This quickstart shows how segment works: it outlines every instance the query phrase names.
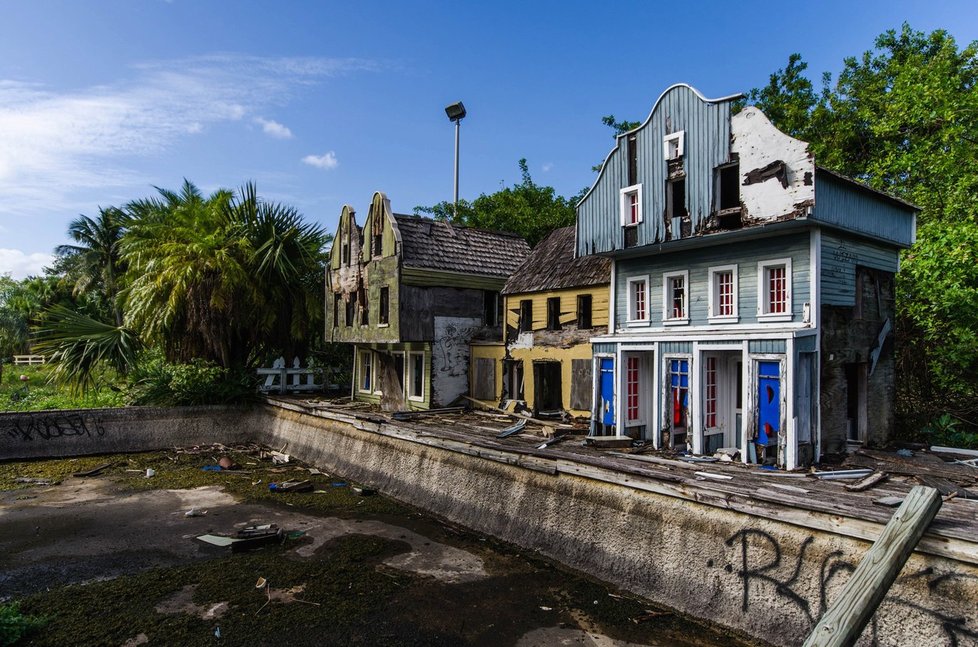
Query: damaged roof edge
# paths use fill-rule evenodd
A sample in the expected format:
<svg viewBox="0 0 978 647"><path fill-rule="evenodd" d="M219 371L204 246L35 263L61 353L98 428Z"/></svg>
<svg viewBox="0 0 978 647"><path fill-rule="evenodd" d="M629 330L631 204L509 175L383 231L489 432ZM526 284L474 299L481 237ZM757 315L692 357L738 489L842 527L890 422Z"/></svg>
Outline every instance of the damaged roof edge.
<svg viewBox="0 0 978 647"><path fill-rule="evenodd" d="M816 165L816 173L823 173L835 179L851 185L857 189L890 202L896 206L917 212L921 211L920 207L916 205L891 194L874 188L864 182L861 181L824 167Z"/></svg>
<svg viewBox="0 0 978 647"><path fill-rule="evenodd" d="M647 117L637 127L623 133L616 135L615 144L603 160L599 173L587 192L575 206L575 209L588 198L603 176L607 167L608 162L614 152L619 149L621 139L643 128L648 125L660 103L667 94L677 88L684 87L690 90L704 103L713 104L738 100L746 97L745 93L737 93L713 99L707 98L694 87L686 83L675 83L663 91L654 103Z"/></svg>

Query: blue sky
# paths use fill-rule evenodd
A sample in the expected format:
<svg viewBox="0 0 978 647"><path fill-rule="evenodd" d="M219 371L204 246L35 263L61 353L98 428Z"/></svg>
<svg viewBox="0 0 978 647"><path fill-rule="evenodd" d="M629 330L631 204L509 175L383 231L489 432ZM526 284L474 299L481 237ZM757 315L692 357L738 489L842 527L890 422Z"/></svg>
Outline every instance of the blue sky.
<svg viewBox="0 0 978 647"><path fill-rule="evenodd" d="M878 34L907 20L917 30L948 29L961 46L978 38L978 7L972 0L775 3L765 2L401 2L277 2L185 0L47 1L3 2L0 24L0 270L17 278L40 271L74 217L153 194L153 187L178 188L185 176L207 192L253 180L264 198L289 203L333 232L343 203L365 212L374 190L386 191L397 213L452 198L453 132L443 107L461 99L470 113L462 123L460 194L469 199L519 180L518 159L525 157L535 181L570 196L595 179L590 167L603 159L614 141L599 119L609 113L632 120L644 119L658 95L673 82L688 82L711 98L760 86L797 51L803 55L816 82L823 71L839 72L843 58L866 51Z"/></svg>

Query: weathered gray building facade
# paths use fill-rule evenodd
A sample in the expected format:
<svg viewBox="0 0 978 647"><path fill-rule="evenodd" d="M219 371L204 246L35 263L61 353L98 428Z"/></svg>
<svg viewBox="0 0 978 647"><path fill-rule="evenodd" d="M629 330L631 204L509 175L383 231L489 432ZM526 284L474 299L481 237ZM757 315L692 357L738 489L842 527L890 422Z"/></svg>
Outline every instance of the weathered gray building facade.
<svg viewBox="0 0 978 647"><path fill-rule="evenodd" d="M894 309L893 280L899 265L899 251L914 243L915 207L816 166L807 144L778 131L758 109L731 110L739 95L709 101L686 84L667 88L641 126L619 136L591 189L578 206L576 249L578 255L599 254L613 258L611 315L607 334L593 339L595 404L593 419L594 433L639 436L659 446L688 447L695 453L712 453L720 447L740 447L743 460L766 462L790 469L813 462L819 455L844 451L849 444L884 442L892 429L894 384L892 341Z"/></svg>

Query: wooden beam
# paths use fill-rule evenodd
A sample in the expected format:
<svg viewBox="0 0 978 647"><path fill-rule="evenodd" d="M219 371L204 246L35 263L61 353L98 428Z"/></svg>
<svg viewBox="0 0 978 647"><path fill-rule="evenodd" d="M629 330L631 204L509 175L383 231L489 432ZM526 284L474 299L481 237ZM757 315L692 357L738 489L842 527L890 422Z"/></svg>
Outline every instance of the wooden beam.
<svg viewBox="0 0 978 647"><path fill-rule="evenodd" d="M805 642L803 647L840 647L853 645L860 636L925 531L941 507L942 499L937 489L916 485L887 524L879 538L866 554L847 582L838 598L826 612Z"/></svg>

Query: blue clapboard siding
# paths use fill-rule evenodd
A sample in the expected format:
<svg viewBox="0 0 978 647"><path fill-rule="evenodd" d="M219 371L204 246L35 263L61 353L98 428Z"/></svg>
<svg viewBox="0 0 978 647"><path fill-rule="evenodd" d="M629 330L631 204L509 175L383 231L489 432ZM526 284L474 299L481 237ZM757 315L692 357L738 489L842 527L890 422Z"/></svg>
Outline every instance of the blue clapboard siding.
<svg viewBox="0 0 978 647"><path fill-rule="evenodd" d="M866 234L907 248L914 242L914 209L888 199L853 182L842 179L819 168L816 173L815 192L815 207L811 217L816 220L835 225L851 231Z"/></svg>
<svg viewBox="0 0 978 647"><path fill-rule="evenodd" d="M692 354L692 342L663 342L659 344L659 350L661 354Z"/></svg>
<svg viewBox="0 0 978 647"><path fill-rule="evenodd" d="M593 343L592 346L592 354L614 354L617 347L617 343Z"/></svg>
<svg viewBox="0 0 978 647"><path fill-rule="evenodd" d="M776 339L772 340L750 340L748 343L748 349L750 353L754 353L777 354L786 352L786 341L782 339Z"/></svg>
<svg viewBox="0 0 978 647"><path fill-rule="evenodd" d="M684 166L686 174L686 203L694 232L711 213L714 169L729 160L730 136L730 100L706 102L690 86L678 85L667 90L657 102L645 123L634 132L638 149L637 180L642 186L642 206L643 220L637 227L638 246L664 241L665 184L668 174L667 164L663 152L663 138L668 134L684 130ZM620 217L620 190L628 185L627 136L621 136L604 164L595 184L577 207L577 251L580 256L623 249L623 233Z"/></svg>
<svg viewBox="0 0 978 647"><path fill-rule="evenodd" d="M815 335L810 335L797 338L795 342L795 349L797 353L808 352L813 352L817 350L817 345L816 343L817 339Z"/></svg>
<svg viewBox="0 0 978 647"><path fill-rule="evenodd" d="M757 322L758 287L757 262L791 257L792 268L792 306L793 322L802 322L804 303L810 302L810 233L795 233L787 235L727 244L722 246L653 255L616 261L616 324L619 329L641 333L649 327L626 325L627 313L628 279L648 275L649 283L650 328L662 328L663 302L663 273L689 270L689 313L691 326L709 325L709 267L734 264L738 265L738 311L741 324ZM722 330L725 324L713 324L718 330ZM683 327L665 326L670 329Z"/></svg>
<svg viewBox="0 0 978 647"><path fill-rule="evenodd" d="M822 302L825 305L852 306L855 302L855 267L862 266L893 273L899 269L899 249L834 232L823 231L821 246Z"/></svg>

